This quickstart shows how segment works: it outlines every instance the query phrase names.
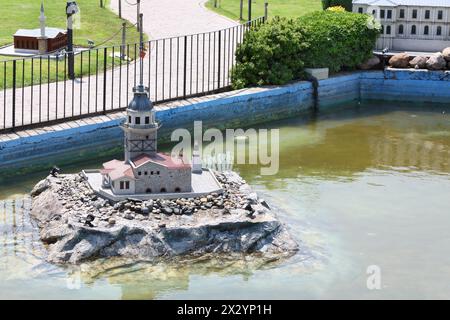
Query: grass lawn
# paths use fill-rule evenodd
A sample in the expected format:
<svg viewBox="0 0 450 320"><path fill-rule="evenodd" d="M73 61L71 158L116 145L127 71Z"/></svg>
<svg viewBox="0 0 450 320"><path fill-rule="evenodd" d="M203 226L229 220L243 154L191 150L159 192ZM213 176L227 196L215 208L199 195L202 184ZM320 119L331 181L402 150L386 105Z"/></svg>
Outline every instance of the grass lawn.
<svg viewBox="0 0 450 320"><path fill-rule="evenodd" d="M121 29L123 21L108 8L111 0L107 0L105 8L99 8L99 0L76 0L80 10L79 28L74 30L74 45L87 47L87 39L93 40L96 46L104 46L117 45L121 43L121 32L117 32ZM37 58L23 60L18 57L0 56L0 88L12 86L13 65L11 59L18 59L16 64L17 86L36 84L41 76L43 82L60 80L64 79L64 60L59 62L45 58L41 60ZM13 42L13 35L18 29L39 28L40 0L27 0L23 1L13 0L0 0L0 6L2 14L2 21L0 31L0 46ZM44 3L48 26L66 29L66 18L65 11L66 1L46 0ZM96 64L97 54L94 50L91 54L91 67L88 66L88 53L83 53L83 67L81 67L81 56L77 55L75 59L75 72L76 76L96 73ZM139 42L139 35L136 29L127 21L127 43L133 44ZM104 55L103 50L99 50L98 61L100 71L103 67ZM110 49L107 58L107 67L113 66L113 60L109 55ZM134 58L134 44L130 49L130 57ZM120 59L115 59L114 63L118 65ZM31 75L32 69L34 74L34 80ZM6 69L6 77L3 76ZM116 46L115 51L120 49ZM111 38L116 32L117 35Z"/></svg>
<svg viewBox="0 0 450 320"><path fill-rule="evenodd" d="M291 18L293 18L318 10L322 10L321 0L268 0L269 3L268 12L269 17L280 16ZM218 8L214 8L214 4L215 0L209 0L206 5L210 9L235 20L239 20L240 6L240 0L217 0ZM252 19L264 15L264 0L252 0ZM248 0L244 0L243 15L244 20L246 20L248 16Z"/></svg>

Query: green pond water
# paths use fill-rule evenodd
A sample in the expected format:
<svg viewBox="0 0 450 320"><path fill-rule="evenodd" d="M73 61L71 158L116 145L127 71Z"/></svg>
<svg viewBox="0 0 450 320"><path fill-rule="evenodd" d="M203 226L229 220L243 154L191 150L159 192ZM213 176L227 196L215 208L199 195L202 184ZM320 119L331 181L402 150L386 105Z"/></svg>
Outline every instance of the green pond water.
<svg viewBox="0 0 450 320"><path fill-rule="evenodd" d="M175 264L153 264L111 259L69 268L45 263L45 247L40 243L37 229L29 215L30 200L27 194L36 182L45 177L46 172L31 172L22 177L4 179L0 191L0 298L97 299L101 298L116 299L266 298L270 299L331 298L381 299L404 298L450 298L450 170L450 106L406 106L393 103L373 103L356 106L350 106L315 116L305 116L258 126L262 128L280 128L280 170L275 176L261 176L259 165L235 165L236 169L259 194L271 204L302 248L296 256L279 263L261 266L254 262L244 260L232 263L222 259ZM102 156L95 160L83 161L69 166L59 163L64 172L76 172L85 167L99 167L104 160ZM380 271L381 289L369 291L367 284L368 266L377 266Z"/></svg>

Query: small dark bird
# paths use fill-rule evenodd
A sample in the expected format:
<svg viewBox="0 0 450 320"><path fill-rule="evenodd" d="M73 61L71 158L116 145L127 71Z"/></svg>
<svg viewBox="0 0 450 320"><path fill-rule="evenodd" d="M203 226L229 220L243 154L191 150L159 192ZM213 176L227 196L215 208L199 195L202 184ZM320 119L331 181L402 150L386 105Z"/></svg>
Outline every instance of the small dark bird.
<svg viewBox="0 0 450 320"><path fill-rule="evenodd" d="M56 177L60 172L61 170L57 167L55 166L51 169L50 174L54 177Z"/></svg>

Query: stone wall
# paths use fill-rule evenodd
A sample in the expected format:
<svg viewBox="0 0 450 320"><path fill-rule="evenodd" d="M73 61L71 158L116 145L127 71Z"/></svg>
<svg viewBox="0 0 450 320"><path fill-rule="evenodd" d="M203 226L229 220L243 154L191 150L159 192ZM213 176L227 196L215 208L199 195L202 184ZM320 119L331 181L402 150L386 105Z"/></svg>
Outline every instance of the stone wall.
<svg viewBox="0 0 450 320"><path fill-rule="evenodd" d="M231 128L243 128L260 123L296 116L314 108L314 90L311 83L303 81L281 86L245 89L200 98L196 98L157 106L157 120L163 124L159 134L160 141L167 142L173 129L180 128L192 129L194 121L203 121L204 127ZM45 168L54 163L65 163L81 158L85 159L88 149L95 150L94 156L102 151L107 152L112 149L117 153L123 145L123 132L118 126L125 113L116 114L77 121L56 126L58 130L50 127L39 130L29 130L15 134L0 136L0 168L25 168L31 165ZM379 100L417 102L450 103L450 71L433 71L408 69L389 69L385 71L376 71L356 72L336 75L328 79L319 81L317 106L319 111L325 111L342 104L373 99Z"/></svg>

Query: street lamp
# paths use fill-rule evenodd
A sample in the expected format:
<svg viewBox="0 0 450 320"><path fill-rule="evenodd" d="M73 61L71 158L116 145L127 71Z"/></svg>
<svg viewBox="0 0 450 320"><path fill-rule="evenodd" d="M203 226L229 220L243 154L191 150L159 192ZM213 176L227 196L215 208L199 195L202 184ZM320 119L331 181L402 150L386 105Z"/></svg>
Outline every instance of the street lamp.
<svg viewBox="0 0 450 320"><path fill-rule="evenodd" d="M74 69L74 63L73 40L73 15L79 12L79 10L78 6L75 1L72 1L68 0L66 5L67 23L67 36L68 40L67 40L68 62L68 75L69 79L73 80L75 78Z"/></svg>

